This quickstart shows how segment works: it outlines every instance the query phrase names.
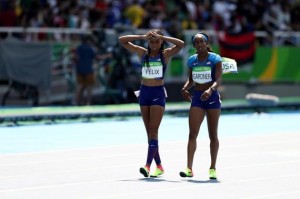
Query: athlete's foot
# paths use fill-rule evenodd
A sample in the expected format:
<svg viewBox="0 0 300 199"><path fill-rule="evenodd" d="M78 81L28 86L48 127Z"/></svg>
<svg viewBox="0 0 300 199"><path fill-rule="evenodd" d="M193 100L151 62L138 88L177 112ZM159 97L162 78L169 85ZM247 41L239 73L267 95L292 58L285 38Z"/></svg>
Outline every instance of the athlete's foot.
<svg viewBox="0 0 300 199"><path fill-rule="evenodd" d="M157 177L162 175L163 173L164 175L164 171L163 167L159 166L158 168L157 166L155 173L151 174L150 177Z"/></svg>
<svg viewBox="0 0 300 199"><path fill-rule="evenodd" d="M193 173L192 169L188 168L186 168L186 171L181 171L179 174L180 176L185 178L186 177L193 177Z"/></svg>
<svg viewBox="0 0 300 199"><path fill-rule="evenodd" d="M217 177L216 170L214 169L209 169L209 178L212 179L217 179Z"/></svg>
<svg viewBox="0 0 300 199"><path fill-rule="evenodd" d="M143 167L141 167L140 170L139 170L141 174L145 177L149 177L150 168L147 166Z"/></svg>

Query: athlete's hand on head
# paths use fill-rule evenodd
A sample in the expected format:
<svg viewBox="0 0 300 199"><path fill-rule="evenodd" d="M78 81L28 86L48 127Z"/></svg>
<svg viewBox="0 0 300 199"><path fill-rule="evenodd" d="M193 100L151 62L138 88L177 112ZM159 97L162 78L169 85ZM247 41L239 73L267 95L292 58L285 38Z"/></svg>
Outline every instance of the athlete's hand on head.
<svg viewBox="0 0 300 199"><path fill-rule="evenodd" d="M159 39L160 34L159 36L156 32L152 31L150 31L146 33L146 37L148 40L155 39Z"/></svg>
<svg viewBox="0 0 300 199"><path fill-rule="evenodd" d="M192 101L192 97L193 97L188 91L184 89L185 90L181 90L181 93L183 97L186 101L191 102Z"/></svg>

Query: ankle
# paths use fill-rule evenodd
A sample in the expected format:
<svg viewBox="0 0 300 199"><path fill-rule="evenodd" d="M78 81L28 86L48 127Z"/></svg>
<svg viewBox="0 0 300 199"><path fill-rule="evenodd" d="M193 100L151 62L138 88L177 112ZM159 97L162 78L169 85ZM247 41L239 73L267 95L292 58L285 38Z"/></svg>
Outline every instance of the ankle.
<svg viewBox="0 0 300 199"><path fill-rule="evenodd" d="M162 170L163 170L163 168L161 164L157 165L157 169L158 168Z"/></svg>
<svg viewBox="0 0 300 199"><path fill-rule="evenodd" d="M145 165L145 167L149 172L150 168L150 165Z"/></svg>

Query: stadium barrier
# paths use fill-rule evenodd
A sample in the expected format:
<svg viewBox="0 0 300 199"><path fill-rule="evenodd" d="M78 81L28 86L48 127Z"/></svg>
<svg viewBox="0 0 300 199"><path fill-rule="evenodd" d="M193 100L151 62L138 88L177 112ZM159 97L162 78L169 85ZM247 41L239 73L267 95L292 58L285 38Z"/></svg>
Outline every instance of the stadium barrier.
<svg viewBox="0 0 300 199"><path fill-rule="evenodd" d="M57 102L66 101L71 104L74 99L74 93L76 84L74 76L74 67L72 61L72 49L79 43L79 39L82 34L93 34L101 32L104 33L105 39L106 50L110 50L117 45L117 36L123 34L130 32L140 34L142 34L149 30L127 28L111 29L98 30L98 29L87 30L66 28L32 28L10 27L0 27L0 34L5 34L8 36L15 36L26 35L32 42L47 43L51 44L52 48L52 67L51 78L52 76L51 89L42 92L39 100L40 104L52 104ZM295 64L300 62L298 54L300 42L300 32L293 32L273 31L271 46L258 45L256 40L255 43L256 48L253 61L239 66L239 74L227 74L223 76L223 84L240 84L251 85L263 83L272 84L277 83L298 84L300 81L300 73L298 68ZM172 59L170 65L172 66L167 70L166 79L166 84L180 84L186 80L187 71L186 62L190 54L194 52L190 39L192 35L196 34L200 30L185 30L184 35L186 43L186 48ZM220 54L220 38L226 33L207 30L212 42L213 50ZM268 33L257 30L254 34L257 40L269 37ZM100 95L105 92L105 88L98 86L93 95ZM103 68L99 71L99 78L104 78ZM99 79L99 84L108 80Z"/></svg>

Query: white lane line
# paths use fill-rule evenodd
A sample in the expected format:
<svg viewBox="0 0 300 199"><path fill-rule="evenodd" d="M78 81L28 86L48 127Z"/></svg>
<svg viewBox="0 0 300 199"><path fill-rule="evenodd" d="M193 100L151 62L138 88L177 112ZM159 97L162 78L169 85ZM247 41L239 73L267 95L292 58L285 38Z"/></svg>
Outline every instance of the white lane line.
<svg viewBox="0 0 300 199"><path fill-rule="evenodd" d="M116 181L129 180L133 180L138 178L121 178L123 179L105 180L93 180L89 181L77 182L63 183L51 185L44 185L21 188L11 189L1 190L0 188L0 193L7 193L12 192L25 191L36 190L52 188L57 188L70 186L79 185L89 184L106 183L115 183Z"/></svg>
<svg viewBox="0 0 300 199"><path fill-rule="evenodd" d="M285 196L297 194L300 194L300 191L293 191L289 192L279 193L269 194L259 195L251 197L247 197L243 199L254 199L267 198L271 198L279 196ZM300 196L298 197L299 199L300 197Z"/></svg>
<svg viewBox="0 0 300 199"><path fill-rule="evenodd" d="M89 170L103 169L105 170L114 168L114 169L130 167L137 165L135 164L121 164L123 165L116 164L118 165L110 166L106 166L108 165L102 166L98 165L95 167L89 167L81 169L76 169L65 171L67 170L55 171L56 172L51 171L41 172L37 172L25 174L12 175L2 176L0 178L1 180L8 179L30 176L46 175L47 174L51 175L55 174L64 173L74 173ZM237 169L242 168L268 166L276 165L293 164L299 162L300 162L300 160L293 160L289 161L283 161L268 163L249 164L230 167L223 167L222 170L233 169ZM262 153L251 153L247 154L243 154L243 157L247 156L247 157L251 156L255 156L258 154L262 155L260 154ZM199 159L206 159L208 158L203 157ZM222 156L222 158L226 158L227 156ZM46 162L39 162L41 163L45 163L49 161L44 161ZM230 155L228 156L230 157L232 156ZM21 165L16 165L19 166Z"/></svg>
<svg viewBox="0 0 300 199"><path fill-rule="evenodd" d="M117 153L113 155L112 154L102 155L86 156L70 158L62 158L63 156L59 158L60 157L56 156L60 159L46 160L41 160L26 162L12 163L4 164L0 165L0 169L2 167L8 167L26 165L41 164L50 163L67 162L65 161L79 160L94 159L115 158L132 156L143 155L145 154L145 150L141 152L123 153ZM1 164L1 160L0 162Z"/></svg>
<svg viewBox="0 0 300 199"><path fill-rule="evenodd" d="M92 184L103 183L114 183L117 181L122 181L135 180L138 178L120 178L122 179L106 180L102 180L78 182L65 183L50 185L46 185L36 186L21 188L12 189L0 190L0 193L4 193L15 192L24 191L37 190L53 188L58 188L71 186L78 185ZM281 178L288 178L300 176L300 174L293 174L289 175L284 175L272 177L265 177L250 179L241 180L227 181L221 183L226 185L229 184L243 183L248 182L253 182L278 179ZM154 192L167 190L171 190L178 189L178 187L174 188L166 188L158 190L146 191L131 193L129 194L134 194ZM105 196L108 197L114 197L119 196L119 194L115 194L117 195ZM177 180L177 182L181 182L181 180ZM190 186L186 186L186 188L192 187Z"/></svg>
<svg viewBox="0 0 300 199"><path fill-rule="evenodd" d="M54 160L40 161L23 162L11 163L3 163L4 160L5 162L5 156L7 156L10 158L16 156L20 156L20 158L26 157L28 155L33 156L31 155L38 154L44 154L45 156L52 153L52 152L47 151L49 152L26 153L22 154L0 154L0 164L1 162L0 169L1 167L10 166L17 166L30 164L34 164L57 162L71 160L76 160L94 158L105 158L122 157L139 154L145 154L143 150L142 152L130 153L125 154L114 152L117 153L113 155L111 154L99 155L91 156L87 156L84 154L82 154L86 156L80 157L68 158L64 158L59 160L55 159ZM293 140L283 141L278 142L278 141L255 143L247 144L243 144L231 146L227 146L225 145L222 150L225 150L229 148L235 148L251 146L260 145L274 144L278 144L280 145L285 144L298 143L300 142L300 140L294 139ZM126 146L118 146L117 148L122 148L122 152L123 151L134 146L130 145ZM75 149L73 150L64 150L54 152L57 153L59 152L62 153L69 151L67 152L73 152L77 151L77 153L79 149ZM181 150L183 149L170 149L162 150L165 152L183 151ZM236 155L232 154L234 155L229 155L221 156L219 157L231 157L240 156L240 154ZM107 150L110 148L114 148L116 147L107 147L101 148L103 147L99 148L95 148L95 150L99 149L103 149ZM143 147L146 145L137 145ZM89 150L94 149L92 148L90 149L85 149ZM85 151L86 150L84 149L81 151ZM179 142L182 144L184 142ZM296 150L300 150L300 149L296 149ZM186 146L185 141L184 143Z"/></svg>
<svg viewBox="0 0 300 199"><path fill-rule="evenodd" d="M66 173L73 173L89 170L102 169L106 170L107 169L116 168L116 169L120 168L129 167L129 168L136 165L136 164L125 164L120 165L118 164L114 166L102 166L98 165L95 167L90 167L82 169L76 169L65 171L67 170L55 171L37 172L20 174L16 175L4 175L0 176L0 179L4 180L7 179L23 177L30 176L36 176L49 174L49 175L53 174ZM290 161L282 161L266 163L251 164L235 166L223 167L222 170L232 169L249 168L267 166L277 165L292 164L299 162L300 162L300 160L292 160ZM140 154L141 156L141 153L130 153L126 154L113 156L116 157L123 157ZM263 154L258 152L254 152L254 153L243 154L243 157L255 156L258 154ZM37 162L33 162L35 163L33 164L40 163L38 164L47 163L50 161L41 161ZM223 159L227 157L230 157L233 155L227 155L229 156L224 155L226 156L222 156L222 160ZM58 162L64 162L67 160L58 160L60 161L55 161ZM206 159L208 158L203 157L199 159ZM80 158L74 158L74 160L78 159L82 159ZM265 152L266 155L269 152ZM98 157L94 158L98 160ZM15 166L19 166L21 165L17 165ZM144 151L143 154L144 156ZM81 158L84 159L86 158ZM14 165L9 165L12 166Z"/></svg>
<svg viewBox="0 0 300 199"><path fill-rule="evenodd" d="M84 199L92 199L111 198L120 198L126 196L143 195L150 193L165 191L179 190L188 189L194 187L199 187L199 184L194 184L185 186L175 187L173 186L169 188L159 189L143 191L137 191L130 193L116 194L103 196L97 197L90 197ZM292 175L278 176L274 178L275 177L260 178L248 180L233 181L221 182L222 185L224 185L246 182L255 182L260 181L271 180L281 178L288 178L293 177L300 176L300 174L295 174L297 175ZM212 183L206 183L202 185L205 186L207 186ZM289 192L292 193L294 192Z"/></svg>
<svg viewBox="0 0 300 199"><path fill-rule="evenodd" d="M0 154L0 156L6 157L4 156L12 157L25 156L40 155L57 153L61 153L76 152L92 151L113 149L117 149L121 147L130 148L141 146L141 147L145 145L143 144L130 144L132 145L124 144L125 145L120 144L118 145L107 146L91 147L85 147L79 148L81 147L76 148L66 149L48 150L42 151L32 152L28 152L10 153Z"/></svg>
<svg viewBox="0 0 300 199"><path fill-rule="evenodd" d="M132 168L132 167L136 166L136 163L132 164L121 165L103 166L88 167L81 169L72 169L58 171L38 172L26 174L12 175L8 176L4 176L0 177L1 181L3 179L9 179L22 177L26 177L28 176L30 178L34 176L45 175L63 174L70 174L74 173L94 170L95 171L100 170L115 169L113 170L118 169L126 167Z"/></svg>
<svg viewBox="0 0 300 199"><path fill-rule="evenodd" d="M256 167L269 166L278 165L291 164L295 163L300 162L300 160L292 160L290 161L283 161L283 162L281 161L277 162L265 163L251 164L236 166L223 167L222 170L231 169L249 168Z"/></svg>

